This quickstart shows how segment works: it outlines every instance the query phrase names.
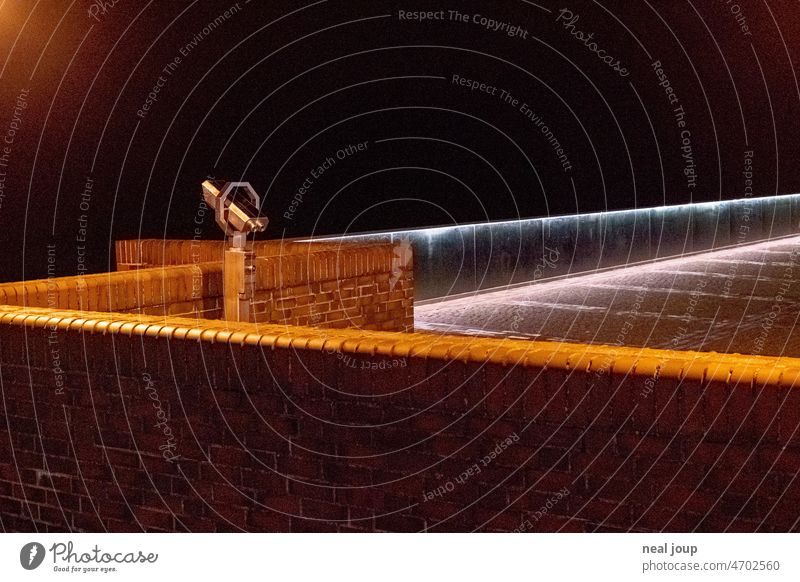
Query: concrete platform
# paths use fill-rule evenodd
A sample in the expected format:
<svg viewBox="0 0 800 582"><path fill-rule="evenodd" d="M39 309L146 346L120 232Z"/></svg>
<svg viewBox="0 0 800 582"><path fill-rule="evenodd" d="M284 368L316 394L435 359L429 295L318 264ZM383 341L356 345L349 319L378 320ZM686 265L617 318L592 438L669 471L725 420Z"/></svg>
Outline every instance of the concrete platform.
<svg viewBox="0 0 800 582"><path fill-rule="evenodd" d="M444 300L415 306L415 326L417 330L496 337L509 337L669 349L781 356L800 356L800 335L796 328L800 314L800 236L593 274L534 284L462 298Z"/></svg>

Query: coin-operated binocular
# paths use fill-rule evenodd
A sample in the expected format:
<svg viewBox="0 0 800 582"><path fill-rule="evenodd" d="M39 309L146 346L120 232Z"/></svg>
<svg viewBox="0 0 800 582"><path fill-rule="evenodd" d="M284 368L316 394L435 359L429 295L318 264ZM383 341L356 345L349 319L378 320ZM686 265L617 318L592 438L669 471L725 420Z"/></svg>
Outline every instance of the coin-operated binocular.
<svg viewBox="0 0 800 582"><path fill-rule="evenodd" d="M251 308L255 279L255 256L252 240L248 241L248 234L265 231L269 219L259 216L260 197L248 182L229 182L214 180L207 180L202 183L203 197L207 205L214 210L217 223L227 236L227 241L224 256L223 274L224 280L223 286L225 319L233 321L251 321Z"/></svg>

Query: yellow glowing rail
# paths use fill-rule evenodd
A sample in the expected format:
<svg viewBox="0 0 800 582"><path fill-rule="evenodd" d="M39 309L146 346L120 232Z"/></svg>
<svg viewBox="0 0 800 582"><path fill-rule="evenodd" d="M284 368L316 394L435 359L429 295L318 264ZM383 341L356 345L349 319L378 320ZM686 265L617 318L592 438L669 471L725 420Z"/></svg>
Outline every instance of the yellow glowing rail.
<svg viewBox="0 0 800 582"><path fill-rule="evenodd" d="M0 306L0 338L3 326L52 329L97 334L113 334L269 348L344 352L356 354L474 362L489 362L502 365L569 370L589 374L623 376L628 375L691 380L703 382L716 381L730 384L792 386L800 380L800 359L788 357L752 356L706 352L681 351L554 342L483 338L414 333L364 331L356 329L330 329L181 318L12 306Z"/></svg>

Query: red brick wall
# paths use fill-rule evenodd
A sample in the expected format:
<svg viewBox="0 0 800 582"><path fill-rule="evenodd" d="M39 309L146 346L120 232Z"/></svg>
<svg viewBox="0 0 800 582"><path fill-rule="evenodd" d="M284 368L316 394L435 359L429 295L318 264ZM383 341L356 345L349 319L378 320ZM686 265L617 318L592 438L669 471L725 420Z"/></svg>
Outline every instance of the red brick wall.
<svg viewBox="0 0 800 582"><path fill-rule="evenodd" d="M318 250L309 254L307 250L294 253L256 258L257 287L253 307L256 322L269 322L290 325L309 325L323 327L353 327L370 330L413 331L414 268L410 261L402 266L398 265L393 245L375 245L365 246L348 246L335 250Z"/></svg>
<svg viewBox="0 0 800 582"><path fill-rule="evenodd" d="M413 325L414 277L411 259L399 265L393 245L384 244L354 245L280 244L268 242L258 244L256 292L253 309L258 322L327 327L354 327L371 330L412 331ZM122 260L147 257L147 268L75 277L68 277L0 284L0 304L174 316L192 316L210 319L223 319L223 272L221 262L192 263L192 241L123 241L117 248ZM222 253L222 245L209 243L200 246L202 260L209 260ZM151 267L160 252L172 262L182 260L185 264Z"/></svg>
<svg viewBox="0 0 800 582"><path fill-rule="evenodd" d="M193 315L210 318L218 318L222 311L222 266L214 263L200 263L192 265L151 268L140 270L55 278L0 284L0 304L78 310L107 311L175 316Z"/></svg>
<svg viewBox="0 0 800 582"><path fill-rule="evenodd" d="M413 262L410 254L402 256L396 245L377 243L318 242L304 243L291 240L259 241L254 243L258 279L254 310L257 322L271 322L289 325L312 325L324 327L355 327L372 330L413 331L413 311L414 289ZM138 269L162 265L182 265L210 261L221 262L224 249L223 241L167 240L145 239L116 241L117 268L121 270ZM218 301L219 311L206 317L221 318L222 304Z"/></svg>
<svg viewBox="0 0 800 582"><path fill-rule="evenodd" d="M126 270L155 267L194 264L208 262L222 262L225 245L225 241L158 239L132 239L115 241L116 266L118 270ZM280 240L254 241L253 246L256 256L267 257L285 255L307 255L322 250L342 251L353 247L373 247L376 241L366 242L319 242L307 243L297 242L297 238Z"/></svg>
<svg viewBox="0 0 800 582"><path fill-rule="evenodd" d="M640 351L620 349L613 361L597 347L586 353L536 342L482 340L331 330L326 332L297 328L290 335L276 326L239 325L240 333L206 330L201 341L152 337L176 334L177 321L108 334L58 331L50 344L50 328L22 327L15 311L0 312L0 362L3 423L0 427L0 519L8 531L126 530L255 531L615 531L619 530L714 531L797 531L800 393L793 385L800 372L792 359L753 358L741 361L659 352L669 360L655 381L645 362L630 359ZM64 388L54 383L54 348Z"/></svg>

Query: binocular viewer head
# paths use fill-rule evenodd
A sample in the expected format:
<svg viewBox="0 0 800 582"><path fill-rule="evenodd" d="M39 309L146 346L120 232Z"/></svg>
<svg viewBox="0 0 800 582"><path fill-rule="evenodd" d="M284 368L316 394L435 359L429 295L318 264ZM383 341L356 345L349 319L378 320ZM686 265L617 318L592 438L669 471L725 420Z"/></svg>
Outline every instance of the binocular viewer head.
<svg viewBox="0 0 800 582"><path fill-rule="evenodd" d="M264 231L268 224L268 218L259 216L260 197L248 182L228 182L220 180L207 180L202 183L203 196L206 203L209 207L214 209L216 222L227 235L246 234Z"/></svg>

